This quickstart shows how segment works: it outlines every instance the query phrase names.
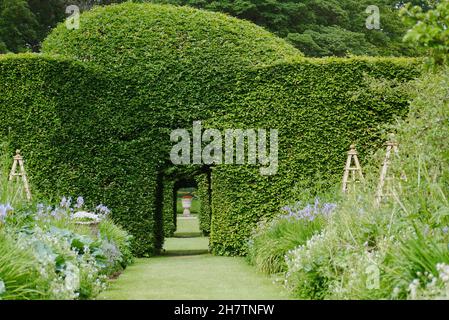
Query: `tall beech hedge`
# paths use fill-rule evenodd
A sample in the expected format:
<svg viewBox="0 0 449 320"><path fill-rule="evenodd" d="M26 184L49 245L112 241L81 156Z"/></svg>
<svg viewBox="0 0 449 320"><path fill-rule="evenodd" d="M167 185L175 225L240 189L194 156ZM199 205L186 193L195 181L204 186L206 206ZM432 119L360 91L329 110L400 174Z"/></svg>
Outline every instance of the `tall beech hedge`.
<svg viewBox="0 0 449 320"><path fill-rule="evenodd" d="M88 66L59 57L26 54L22 55L0 55L0 138L11 140L11 156L16 148L21 149L26 161L26 166L33 188L33 192L58 201L57 197L64 195L71 196L83 195L90 205L104 203L113 209L113 218L131 231L134 236L134 250L137 255L154 254L161 245L154 239L160 239L155 226L157 180L156 176L159 147L155 141L142 138L132 139L134 112L127 108L127 97L136 94L122 88L124 81L108 77Z"/></svg>
<svg viewBox="0 0 449 320"><path fill-rule="evenodd" d="M205 236L210 235L210 228L212 212L211 202L212 200L212 196L210 180L210 174L206 173L198 175L195 178L198 187L196 194L199 200L200 204L200 210L198 216L200 229Z"/></svg>
<svg viewBox="0 0 449 320"><path fill-rule="evenodd" d="M82 15L79 30L67 30L64 25L59 26L44 43L45 55L0 56L0 133L13 141L12 148L21 148L27 160L27 167L36 190L49 197L64 195L83 195L93 203L103 202L113 209L114 218L135 236L134 251L138 256L158 253L163 244L164 234L171 235L175 227L170 214L173 203L173 189L179 179L193 178L203 171L186 167L174 168L169 159L171 129L191 128L193 120L202 120L205 126L220 128L258 128L279 130L279 173L270 177L259 176L258 168L247 166L213 166L210 181L198 178L200 193L208 189L212 215L210 226L211 248L217 254L244 254L247 238L255 224L263 217L273 216L284 202L295 197L302 189L315 181L317 173L328 183L335 180L341 170L344 154L351 142L356 141L363 156L379 143L379 125L405 113L408 99L395 90L385 90L370 84L368 76L379 79L407 81L418 74L416 61L401 59L306 59L293 47L253 24L223 15L184 7L126 3L105 7L99 7ZM207 222L203 221L203 231L207 230Z"/></svg>
<svg viewBox="0 0 449 320"><path fill-rule="evenodd" d="M81 15L79 30L68 30L63 23L57 27L43 43L43 52L65 56L96 66L111 75L120 77L128 81L121 86L137 88L138 95L130 96L128 104L135 106L142 111L132 120L136 135L145 134L147 128L157 123L157 127L172 128L188 128L194 120L207 119L215 113L226 114L226 109L220 93L232 90L234 72L253 67L268 65L274 62L301 55L299 51L283 40L250 22L237 19L224 14L208 12L187 7L179 7L168 5L125 3L123 4L98 7ZM165 144L168 148L169 139L161 139L160 143Z"/></svg>
<svg viewBox="0 0 449 320"><path fill-rule="evenodd" d="M45 53L65 56L89 65L112 78L120 78L124 82L115 89L133 90L133 94L129 94L124 105L134 116L120 119L129 129L129 139L152 138L163 151L156 151L157 158L156 165L168 168L172 165L169 160L169 151L171 147L169 136L171 129L182 128L190 128L193 120L205 120L214 116L227 113L227 107L222 97L233 92L234 81L236 73L259 66L268 66L274 62L303 55L289 44L250 22L241 20L222 14L203 11L187 7L179 7L167 5L125 3L103 7L98 7L81 15L80 30L68 30L63 23L56 28L44 42L43 49ZM162 203L165 234L171 235L174 227L170 220L171 195L170 191L164 190ZM179 178L185 176L181 168ZM169 174L168 178L177 179ZM158 172L166 172L163 168ZM159 230L158 235L164 232Z"/></svg>
<svg viewBox="0 0 449 320"><path fill-rule="evenodd" d="M297 59L265 68L260 68L239 75L235 83L235 95L226 102L231 111L226 115L207 121L207 127L220 128L250 128L277 129L279 133L279 172L273 176L260 176L259 166L236 166L224 165L212 167L212 201L211 248L215 254L243 255L246 251L247 239L259 220L279 214L282 206L298 198L307 189L319 184L324 189L340 181L350 144L356 143L363 165L370 152L382 146L381 126L407 113L407 97L400 88L400 83L413 79L420 73L417 60L378 58L353 58L347 59L330 58L326 59Z"/></svg>
<svg viewBox="0 0 449 320"><path fill-rule="evenodd" d="M177 197L176 199L175 180L173 179L165 179L163 187L163 213L162 211L164 227L163 225L164 237L173 237L177 227L176 222L177 211L176 205Z"/></svg>

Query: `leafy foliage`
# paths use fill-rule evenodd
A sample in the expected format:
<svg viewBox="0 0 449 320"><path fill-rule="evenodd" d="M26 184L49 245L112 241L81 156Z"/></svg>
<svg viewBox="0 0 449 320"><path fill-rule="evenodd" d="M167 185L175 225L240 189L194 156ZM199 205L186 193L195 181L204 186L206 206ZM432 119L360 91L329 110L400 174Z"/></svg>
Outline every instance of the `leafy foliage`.
<svg viewBox="0 0 449 320"><path fill-rule="evenodd" d="M38 37L36 31L38 24L36 18L31 12L26 0L0 0L0 53L5 53L9 51L18 52L29 51L34 43L36 42Z"/></svg>
<svg viewBox="0 0 449 320"><path fill-rule="evenodd" d="M216 128L252 128L279 129L279 172L273 176L260 176L258 166L216 166L212 172L212 207L211 248L217 254L235 254L244 255L246 251L245 244L257 222L264 218L273 218L281 207L300 196L304 191L320 184L323 191L340 181L348 149L351 143L356 143L361 159L365 159L371 152L381 145L380 127L407 113L407 95L399 88L400 81L406 82L420 73L415 61L407 59L384 59L364 58L334 59L302 59L255 70L244 75L237 81L238 99L227 102L232 106L227 115L210 121L206 126ZM372 78L386 80L388 88L378 89L372 82ZM398 83L393 79L401 79Z"/></svg>
<svg viewBox="0 0 449 320"><path fill-rule="evenodd" d="M41 282L39 278L39 272L33 264L33 254L28 250L17 250L16 241L12 238L0 231L0 285L2 288L0 291L0 299L19 299L23 300L44 298L45 294L43 291L38 289Z"/></svg>
<svg viewBox="0 0 449 320"><path fill-rule="evenodd" d="M404 21L414 26L406 33L404 40L424 49L427 50L430 57L429 63L432 65L438 65L447 64L449 61L449 1L441 1L434 9L424 12L421 7L409 4L401 11Z"/></svg>
<svg viewBox="0 0 449 320"><path fill-rule="evenodd" d="M277 217L269 222L265 221L259 224L256 230L249 241L248 256L250 263L254 264L258 270L270 274L283 272L287 271L286 256L290 251L301 245L305 244L307 240L320 231L325 221L335 208L336 204L320 204L318 197L313 205L309 204L303 208L301 203L296 203L293 207L286 206L284 209L284 214Z"/></svg>
<svg viewBox="0 0 449 320"><path fill-rule="evenodd" d="M87 194L94 203L106 203L113 211L113 219L125 227L133 236L133 252L141 256L157 253L162 247L166 204L171 202L169 194L164 202L166 172L173 166L169 161L170 129L190 128L193 120L205 120L205 125L220 128L278 128L280 135L279 175L268 177L259 176L258 168L243 166L217 166L212 169L211 242L213 251L218 254L245 254L247 240L256 223L263 217L272 217L279 207L316 182L318 172L328 187L338 177L349 144L357 140L362 156L378 145L378 125L406 113L407 97L392 88L387 92L373 89L365 79L367 74L376 78L409 80L419 73L415 61L406 59L304 59L297 49L253 24L220 14L171 6L126 3L121 5L97 8L82 15L80 30L69 30L60 25L44 43L44 52L66 56L76 61L43 55L5 56L1 58L0 81L6 92L0 97L2 134L6 135L11 127L12 148L20 147L25 155L32 180L41 193L50 197L65 194ZM173 226L166 226L167 235Z"/></svg>
<svg viewBox="0 0 449 320"><path fill-rule="evenodd" d="M198 215L199 221L199 226L204 235L207 236L210 234L210 229L212 212L211 203L211 198L212 196L210 188L209 174L205 173L197 176L196 177L198 188L196 195L198 197L200 204L200 211Z"/></svg>
<svg viewBox="0 0 449 320"><path fill-rule="evenodd" d="M24 202L15 202L16 208L10 206L5 215L0 212L0 286L0 299L88 299L93 298L105 288L107 277L122 271L132 260L129 234L104 217L94 224L86 225L79 225L79 221L75 219L77 213L84 212L83 200L80 196L75 206L70 205L70 200L63 199L59 206L45 206L42 202L34 206ZM0 211L3 211L3 205L0 205Z"/></svg>
<svg viewBox="0 0 449 320"><path fill-rule="evenodd" d="M435 74L430 72L407 88L412 98L410 112L406 118L388 127L388 131L396 130L395 140L399 142L400 158L393 158L389 168L390 176L394 177L385 191L390 195L383 199L380 208L374 204L379 171L378 165L370 167L366 172L367 184L340 201L338 208L325 225L321 233L309 239L305 245L300 246L291 252L287 260L288 270L285 276L286 284L297 297L309 299L317 298L332 299L438 299L447 298L449 284L448 211L448 191L447 113L449 109L447 100L448 72L444 68ZM371 158L379 165L386 153L383 147Z"/></svg>
<svg viewBox="0 0 449 320"><path fill-rule="evenodd" d="M96 5L107 5L113 3L125 2L123 0L24 0L0 0L0 53L33 51L35 52L40 50L41 43L51 30L66 17L66 8L70 5L77 5L81 12L89 9Z"/></svg>
<svg viewBox="0 0 449 320"><path fill-rule="evenodd" d="M277 35L290 41L307 56L318 57L326 56L369 55L377 55L392 56L413 55L417 53L413 48L402 43L402 37L408 28L401 21L398 14L399 1L394 0L386 0L376 1L375 5L380 9L380 21L381 25L380 30L366 29L366 21L370 14L366 12L368 6L373 5L373 1L347 0L333 1L323 0L288 0L282 1L260 0L226 1L204 0L152 0L151 2L187 5L213 11L224 12L236 17L251 21L266 28ZM425 3L416 3L421 5L425 8Z"/></svg>

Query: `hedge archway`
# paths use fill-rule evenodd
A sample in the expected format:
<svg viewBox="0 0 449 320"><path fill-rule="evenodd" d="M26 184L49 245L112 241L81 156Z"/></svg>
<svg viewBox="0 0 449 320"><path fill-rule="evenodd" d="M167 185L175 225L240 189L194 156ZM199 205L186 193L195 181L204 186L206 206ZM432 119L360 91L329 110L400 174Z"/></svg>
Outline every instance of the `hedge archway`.
<svg viewBox="0 0 449 320"><path fill-rule="evenodd" d="M362 58L342 59L306 59L292 46L253 24L223 15L189 8L163 5L126 3L95 9L82 15L79 30L68 30L61 24L46 40L43 47L46 55L7 55L0 58L0 83L5 90L0 99L2 135L7 135L9 126L13 128L13 148L20 147L27 156L32 180L44 195L80 194L94 202L103 202L112 207L115 218L135 235L134 253L142 256L157 253L162 247L165 221L164 209L171 200L169 193L177 176L166 173L173 165L169 162L170 130L177 128L190 128L193 120L203 120L206 127L223 128L275 128L279 130L279 173L274 176L260 176L257 166L215 166L205 187L212 189L210 230L212 250L218 254L244 254L247 237L256 223L263 217L274 216L282 203L295 195L293 191L300 181L309 186L317 171L323 172L329 182L335 181L346 147L356 139L363 155L379 143L378 125L406 112L407 96L374 89L364 79L368 76L384 79L410 79L418 74L415 60ZM180 176L191 169L182 167L177 169Z"/></svg>

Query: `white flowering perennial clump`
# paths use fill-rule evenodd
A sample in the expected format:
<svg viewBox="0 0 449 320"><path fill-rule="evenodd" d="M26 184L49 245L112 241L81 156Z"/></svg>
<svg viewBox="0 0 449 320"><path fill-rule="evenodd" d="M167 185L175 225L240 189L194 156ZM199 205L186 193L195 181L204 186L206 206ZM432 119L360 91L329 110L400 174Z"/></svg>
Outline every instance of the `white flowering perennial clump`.
<svg viewBox="0 0 449 320"><path fill-rule="evenodd" d="M91 252L89 246L93 244L92 239L84 238L69 231L60 229L54 227L47 231L43 230L39 227L35 227L32 233L19 233L18 246L22 249L31 249L38 263L40 275L49 288L45 288L50 294L49 299L76 299L80 297L80 292L81 278L83 274L93 280L98 278L102 281L97 283L98 287L93 286L92 291L99 292L104 289L104 284L105 277L100 275L101 271L101 263L94 257L93 253L97 254L100 252Z"/></svg>
<svg viewBox="0 0 449 320"><path fill-rule="evenodd" d="M119 273L132 261L131 246L131 237L122 229L111 221L108 217L110 211L105 205L99 205L91 212L83 209L85 205L83 197L78 197L76 203L72 206L72 199L64 197L58 206L38 204L35 211L30 211L28 207L24 209L15 210L9 205L0 205L1 222L0 227L0 272L0 299L87 299L95 297L106 288L108 276ZM95 225L95 230L82 226L78 224Z"/></svg>
<svg viewBox="0 0 449 320"><path fill-rule="evenodd" d="M71 216L73 220L77 221L77 223L85 223L83 224L97 223L101 221L101 220L100 216L96 215L95 213L84 211L80 211L73 213L72 216Z"/></svg>
<svg viewBox="0 0 449 320"><path fill-rule="evenodd" d="M427 272L423 274L419 273L417 274L418 278L415 279L409 284L408 289L409 292L408 299L416 300L419 299L449 299L449 264L440 263L436 265L436 269L439 275L434 275Z"/></svg>

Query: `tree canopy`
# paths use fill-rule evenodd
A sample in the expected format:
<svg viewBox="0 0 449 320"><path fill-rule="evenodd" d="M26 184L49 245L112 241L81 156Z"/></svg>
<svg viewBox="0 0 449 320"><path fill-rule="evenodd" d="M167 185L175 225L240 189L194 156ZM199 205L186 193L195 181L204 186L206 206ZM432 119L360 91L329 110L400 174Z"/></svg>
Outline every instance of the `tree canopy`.
<svg viewBox="0 0 449 320"><path fill-rule="evenodd" d="M380 29L368 29L365 24L371 13L366 9L373 4L371 0L284 0L280 1L266 0L219 0L151 0L154 2L158 2L192 6L208 10L225 12L239 18L249 20L264 27L292 43L306 55L315 57L328 56L345 56L349 54L362 55L373 55L392 56L415 55L416 51L401 41L408 27L402 22L399 16L399 9L405 4L397 0L380 0L375 2L380 12ZM420 5L426 9L429 1L412 1L416 5Z"/></svg>
<svg viewBox="0 0 449 320"><path fill-rule="evenodd" d="M50 31L54 27L66 17L66 7L73 4L79 6L82 11L90 8L94 5L101 5L124 2L126 0L23 0L0 0L0 53L13 52L36 51L40 51L40 44Z"/></svg>
<svg viewBox="0 0 449 320"><path fill-rule="evenodd" d="M407 31L407 24L399 18L399 10L407 2L419 6L425 11L434 8L439 1L435 0L413 0L409 1L389 0L376 0L380 15L380 28L367 28L366 22L373 13L366 9L373 4L371 0L221 0L131 0L135 2L149 2L185 5L212 11L223 12L236 17L254 22L292 43L306 55L311 57L356 55L387 56L412 56L417 54L416 49L401 40ZM127 0L0 0L0 53L8 52L39 51L41 42L55 25L66 17L65 8L69 5L77 5L82 11L90 9L93 5L105 5L123 2Z"/></svg>

